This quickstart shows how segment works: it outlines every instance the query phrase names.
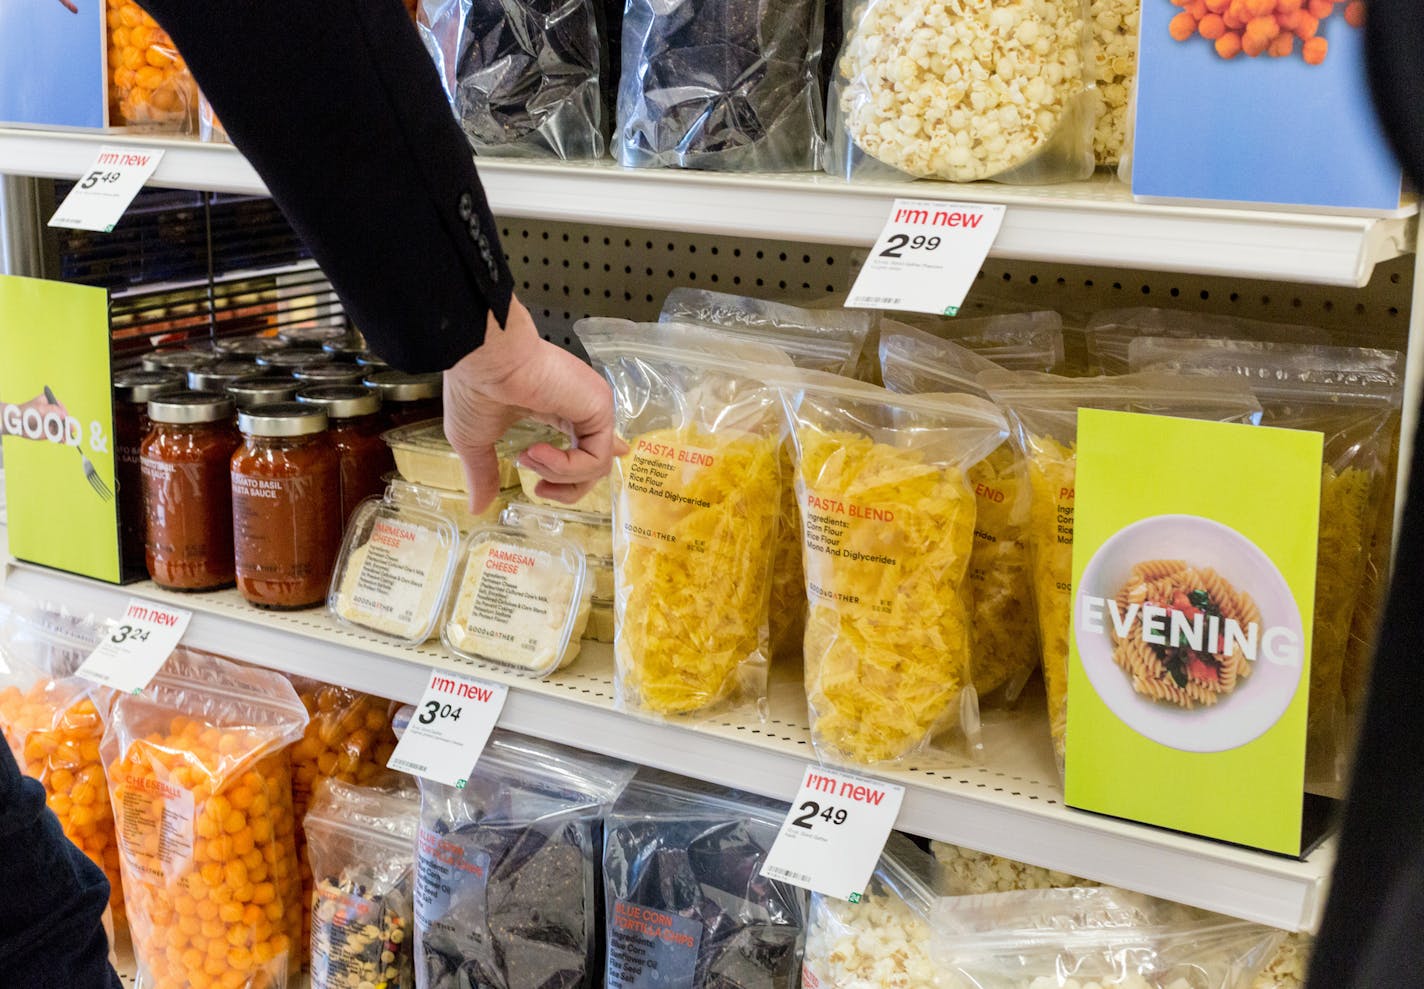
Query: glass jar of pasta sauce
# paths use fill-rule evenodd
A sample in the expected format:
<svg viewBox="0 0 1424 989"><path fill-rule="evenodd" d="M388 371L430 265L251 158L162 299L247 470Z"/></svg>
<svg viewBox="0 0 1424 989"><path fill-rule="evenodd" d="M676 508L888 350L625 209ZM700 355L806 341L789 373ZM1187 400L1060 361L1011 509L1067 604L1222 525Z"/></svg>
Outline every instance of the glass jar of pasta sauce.
<svg viewBox="0 0 1424 989"><path fill-rule="evenodd" d="M380 394L382 402L382 415L386 429L443 416L442 376L438 374L414 374L388 369L368 374L363 383Z"/></svg>
<svg viewBox="0 0 1424 989"><path fill-rule="evenodd" d="M367 372L353 363L341 363L334 360L330 363L309 365L294 370L293 376L304 388L333 385L360 385Z"/></svg>
<svg viewBox="0 0 1424 989"><path fill-rule="evenodd" d="M287 345L274 337L237 337L219 339L214 342L215 351L224 356L246 358L250 359L282 349Z"/></svg>
<svg viewBox="0 0 1424 989"><path fill-rule="evenodd" d="M328 417L321 407L287 401L240 411L237 421L244 441L231 459L231 486L237 588L250 603L266 609L299 609L324 603L342 534L339 456L327 433Z"/></svg>
<svg viewBox="0 0 1424 989"><path fill-rule="evenodd" d="M226 392L233 397L239 411L246 410L261 405L293 401L300 386L298 382L286 375L276 374L260 374L235 380L226 386Z"/></svg>
<svg viewBox="0 0 1424 989"><path fill-rule="evenodd" d="M267 372L291 375L299 368L330 363L335 359L331 355L315 347L288 347L287 349L257 356L254 361Z"/></svg>
<svg viewBox="0 0 1424 989"><path fill-rule="evenodd" d="M196 347L185 347L181 348L171 348L155 351L140 358L141 368L150 371L165 370L173 370L185 372L213 364L216 359L216 353L212 350Z"/></svg>
<svg viewBox="0 0 1424 989"><path fill-rule="evenodd" d="M240 358L225 358L219 361L203 367L192 369L187 372L187 382L190 389L197 391L223 392L233 382L256 376L263 372L250 359Z"/></svg>
<svg viewBox="0 0 1424 989"><path fill-rule="evenodd" d="M228 396L213 392L183 392L154 396L147 405L151 428L139 448L145 523L145 565L152 580L164 588L183 591L207 591L233 584L234 564L229 462L240 441L232 423L234 404Z"/></svg>
<svg viewBox="0 0 1424 989"><path fill-rule="evenodd" d="M365 498L382 494L385 489L384 475L395 469L391 450L382 439L381 400L377 393L362 386L333 385L303 389L296 398L299 402L323 409L328 415L330 437L340 457L341 489L341 515L343 527L357 505Z"/></svg>
<svg viewBox="0 0 1424 989"><path fill-rule="evenodd" d="M114 452L122 566L126 577L141 577L145 572L145 520L140 452L143 441L152 427L148 414L148 404L151 399L166 392L182 392L185 385L184 375L180 371L164 370L155 371L129 370L120 372L114 376Z"/></svg>

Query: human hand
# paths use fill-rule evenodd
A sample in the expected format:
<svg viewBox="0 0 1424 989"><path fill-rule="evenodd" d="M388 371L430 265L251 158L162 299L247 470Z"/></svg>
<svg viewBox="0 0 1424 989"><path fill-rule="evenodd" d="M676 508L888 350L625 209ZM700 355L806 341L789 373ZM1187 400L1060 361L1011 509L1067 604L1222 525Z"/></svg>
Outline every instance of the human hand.
<svg viewBox="0 0 1424 989"><path fill-rule="evenodd" d="M79 10L76 4L71 0L58 0L59 3L72 13L78 14Z"/></svg>
<svg viewBox="0 0 1424 989"><path fill-rule="evenodd" d="M504 330L490 314L484 344L444 373L445 435L462 460L473 512L483 512L499 491L498 466L493 446L511 425L523 418L533 418L562 430L573 442L570 450L561 450L548 443L539 443L521 455L520 462L542 476L536 494L567 503L575 501L609 473L611 457L626 451L626 446L614 438L611 390L600 375L576 357L542 339L528 311L518 300L513 298Z"/></svg>

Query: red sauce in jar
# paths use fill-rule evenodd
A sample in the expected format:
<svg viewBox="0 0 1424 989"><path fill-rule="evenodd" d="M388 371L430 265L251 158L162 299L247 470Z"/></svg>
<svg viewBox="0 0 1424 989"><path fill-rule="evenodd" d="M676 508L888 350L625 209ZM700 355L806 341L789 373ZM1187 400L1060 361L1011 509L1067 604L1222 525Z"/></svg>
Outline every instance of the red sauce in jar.
<svg viewBox="0 0 1424 989"><path fill-rule="evenodd" d="M148 401L161 393L184 390L185 380L183 372L130 370L118 373L114 379L114 449L122 567L125 578L136 579L146 574L145 540L146 524L144 512L143 481L140 457L142 443L152 427L148 414Z"/></svg>
<svg viewBox="0 0 1424 989"><path fill-rule="evenodd" d="M382 476L395 469L391 451L381 437L383 423L379 414L381 405L379 395L366 387L357 386L324 386L305 389L298 394L297 401L325 409L329 419L329 435L340 457L341 489L341 515L344 526L359 503L366 498L381 495L386 487Z"/></svg>
<svg viewBox="0 0 1424 989"><path fill-rule="evenodd" d="M183 591L207 591L233 584L234 568L229 462L240 441L232 426L233 404L227 396L218 393L188 392L157 397L149 401L148 415L153 425L139 448L145 516L145 563L151 579L162 587Z"/></svg>
<svg viewBox="0 0 1424 989"><path fill-rule="evenodd" d="M314 606L325 602L341 538L339 457L327 434L327 415L318 407L295 403L281 403L251 408L238 415L244 443L230 459L236 575L238 589L251 604L273 609L294 609Z"/></svg>
<svg viewBox="0 0 1424 989"><path fill-rule="evenodd" d="M364 383L381 394L383 420L387 429L443 416L442 390L442 376L438 374L412 374L391 370L382 370L368 375Z"/></svg>

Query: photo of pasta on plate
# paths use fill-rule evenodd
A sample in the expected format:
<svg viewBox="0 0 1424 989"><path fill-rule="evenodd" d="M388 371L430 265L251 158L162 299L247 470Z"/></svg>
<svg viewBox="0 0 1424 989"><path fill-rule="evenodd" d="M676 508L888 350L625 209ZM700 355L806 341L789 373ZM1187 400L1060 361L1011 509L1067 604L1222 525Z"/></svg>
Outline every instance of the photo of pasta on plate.
<svg viewBox="0 0 1424 989"><path fill-rule="evenodd" d="M1261 620L1260 610L1251 596L1232 585L1211 568L1190 566L1185 560L1153 560L1136 564L1117 594L1111 630L1114 662L1130 677L1135 691L1156 701L1191 709L1214 705L1249 677Z"/></svg>

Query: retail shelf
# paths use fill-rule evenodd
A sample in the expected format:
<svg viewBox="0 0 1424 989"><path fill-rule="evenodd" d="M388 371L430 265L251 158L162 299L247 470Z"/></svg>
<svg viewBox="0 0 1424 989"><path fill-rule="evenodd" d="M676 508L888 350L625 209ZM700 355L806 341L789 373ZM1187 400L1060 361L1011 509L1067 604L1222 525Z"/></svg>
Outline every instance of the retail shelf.
<svg viewBox="0 0 1424 989"><path fill-rule="evenodd" d="M1368 283L1375 265L1413 249L1417 223L1414 215L1380 217L1287 211L1135 203L1125 185L1105 175L1087 182L1044 187L873 183L852 185L824 175L736 175L668 170L629 170L610 163L567 164L485 159L479 167L495 211L504 216L868 247L885 221L891 201L898 196L1006 204L1007 216L992 253L1001 257L1359 287ZM154 185L259 194L266 189L247 161L231 146L113 131L79 132L0 128L0 173L75 179L90 166L100 143L159 147L166 153L151 181Z"/></svg>
<svg viewBox="0 0 1424 989"><path fill-rule="evenodd" d="M254 663L409 702L418 700L432 667L459 670L513 687L500 721L502 727L785 800L795 794L805 763L813 758L799 673L774 676L768 716L726 714L695 722L666 723L642 719L614 710L610 648L590 643L574 666L546 681L524 680L491 667L458 662L437 647L408 648L341 627L322 612L266 613L254 610L233 591L199 595L172 594L148 584L117 587L23 564L12 565L5 586L103 616L118 617L130 596L148 597L194 610L185 643ZM967 766L936 757L878 774L907 787L898 827L907 831L1287 929L1313 929L1319 922L1333 851L1328 845L1301 862L1072 810L1063 805L1040 711L986 720L986 742L993 758L984 766Z"/></svg>

